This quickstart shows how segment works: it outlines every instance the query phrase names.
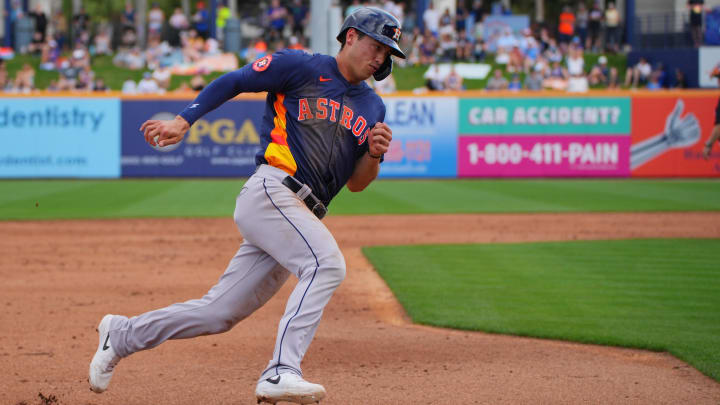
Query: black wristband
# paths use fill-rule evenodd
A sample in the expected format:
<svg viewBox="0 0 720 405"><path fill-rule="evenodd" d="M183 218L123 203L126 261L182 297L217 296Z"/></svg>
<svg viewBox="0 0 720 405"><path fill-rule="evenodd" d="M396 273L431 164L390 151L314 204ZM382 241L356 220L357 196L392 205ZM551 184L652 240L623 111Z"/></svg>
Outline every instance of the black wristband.
<svg viewBox="0 0 720 405"><path fill-rule="evenodd" d="M374 159L381 159L383 155L382 154L379 156L375 156L370 153L370 151L367 152L370 157Z"/></svg>

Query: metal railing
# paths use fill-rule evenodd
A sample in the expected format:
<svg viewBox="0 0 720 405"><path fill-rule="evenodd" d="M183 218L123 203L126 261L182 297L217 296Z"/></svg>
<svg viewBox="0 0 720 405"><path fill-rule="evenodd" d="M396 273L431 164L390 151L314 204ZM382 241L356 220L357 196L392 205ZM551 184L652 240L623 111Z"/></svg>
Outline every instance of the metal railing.
<svg viewBox="0 0 720 405"><path fill-rule="evenodd" d="M635 48L667 48L692 47L693 43L690 31L689 13L649 13L647 14L636 15L634 29L635 37L632 45Z"/></svg>

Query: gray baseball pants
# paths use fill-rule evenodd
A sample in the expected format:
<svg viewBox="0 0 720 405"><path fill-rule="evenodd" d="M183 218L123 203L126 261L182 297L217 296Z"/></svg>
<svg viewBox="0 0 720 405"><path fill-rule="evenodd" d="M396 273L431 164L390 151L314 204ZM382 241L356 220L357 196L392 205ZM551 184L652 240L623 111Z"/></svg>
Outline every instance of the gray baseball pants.
<svg viewBox="0 0 720 405"><path fill-rule="evenodd" d="M110 330L110 342L117 354L122 358L138 351L152 348L169 339L180 339L225 332L259 308L279 290L292 272L300 280L288 299L284 315L279 324L273 357L259 379L287 372L302 375L300 363L313 338L325 307L335 290L345 277L345 262L336 241L322 222L316 218L298 197L280 182L288 174L280 169L262 164L244 186L237 198L234 220L245 240L214 287L203 298L175 304L131 318L114 316Z"/></svg>

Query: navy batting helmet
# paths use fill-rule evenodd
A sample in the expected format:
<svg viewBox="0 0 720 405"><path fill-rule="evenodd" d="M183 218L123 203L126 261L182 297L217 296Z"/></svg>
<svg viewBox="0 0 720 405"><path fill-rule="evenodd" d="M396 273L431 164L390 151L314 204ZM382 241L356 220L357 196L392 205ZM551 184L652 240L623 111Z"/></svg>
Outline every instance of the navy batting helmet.
<svg viewBox="0 0 720 405"><path fill-rule="evenodd" d="M345 35L348 29L353 28L390 47L392 55L405 59L407 57L398 45L401 34L401 25L397 18L383 10L371 7L362 7L355 11L346 18L337 37L337 41L344 42ZM375 72L374 76L377 81L381 80L388 76L392 69L392 60L389 56L381 67Z"/></svg>

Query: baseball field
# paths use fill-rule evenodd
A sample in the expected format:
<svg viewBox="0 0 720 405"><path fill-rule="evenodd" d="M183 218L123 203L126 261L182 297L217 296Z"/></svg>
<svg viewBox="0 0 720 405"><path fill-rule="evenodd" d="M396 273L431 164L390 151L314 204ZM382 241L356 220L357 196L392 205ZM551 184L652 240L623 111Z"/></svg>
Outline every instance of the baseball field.
<svg viewBox="0 0 720 405"><path fill-rule="evenodd" d="M378 180L362 193L343 192L332 202L326 223L338 241L347 262L347 276L326 309L320 327L303 363L305 375L329 389L325 404L620 404L720 404L720 182L716 180L564 180ZM257 375L272 354L278 320L294 284L292 279L269 303L228 333L168 343L121 361L108 392L98 395L88 391L87 368L98 342L95 327L104 313L132 315L201 296L215 283L242 240L232 220L235 198L244 180L22 180L0 181L0 304L4 308L0 316L0 404L251 404Z"/></svg>

